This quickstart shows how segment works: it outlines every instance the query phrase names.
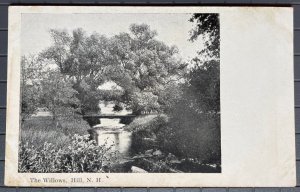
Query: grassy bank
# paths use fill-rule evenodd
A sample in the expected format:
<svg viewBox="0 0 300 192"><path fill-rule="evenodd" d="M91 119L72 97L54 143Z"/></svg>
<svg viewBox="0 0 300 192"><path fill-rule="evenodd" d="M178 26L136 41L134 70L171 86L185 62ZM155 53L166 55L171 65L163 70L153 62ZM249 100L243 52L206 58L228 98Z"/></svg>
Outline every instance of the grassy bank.
<svg viewBox="0 0 300 192"><path fill-rule="evenodd" d="M90 127L87 122L79 118L78 119L72 118L61 118L56 121L53 121L52 117L46 117L40 116L42 117L33 117L26 120L22 122L21 127L21 142L27 142L36 146L42 146L45 142L50 143L58 147L62 147L69 143L72 136L76 134L81 135L86 135L87 131Z"/></svg>
<svg viewBox="0 0 300 192"><path fill-rule="evenodd" d="M19 167L18 165L19 172L28 173L56 173L61 172L66 173L89 172L110 172L110 163L114 158L113 154L110 153L110 146L104 145L98 146L95 140L90 140L89 134L87 136L87 130L91 127L84 120L71 118L54 120L50 117L33 117L22 122L21 133L21 138L19 146Z"/></svg>

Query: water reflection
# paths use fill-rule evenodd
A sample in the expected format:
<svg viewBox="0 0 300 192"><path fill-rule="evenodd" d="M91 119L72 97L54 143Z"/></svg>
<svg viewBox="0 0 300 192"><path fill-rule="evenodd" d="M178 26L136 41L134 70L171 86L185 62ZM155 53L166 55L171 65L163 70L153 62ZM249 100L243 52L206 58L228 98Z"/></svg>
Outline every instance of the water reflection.
<svg viewBox="0 0 300 192"><path fill-rule="evenodd" d="M118 157L121 158L129 157L130 156L131 138L131 132L126 131L124 130L116 131L102 130L100 129L96 132L98 132L98 144L101 145L105 144L105 142L108 146L112 146L111 150L115 152L117 152Z"/></svg>
<svg viewBox="0 0 300 192"><path fill-rule="evenodd" d="M124 130L124 128L125 124L120 123L121 119L119 118L100 118L100 124L98 124L94 126L96 133L96 139L98 143L98 145L101 145L106 144L107 146L111 146L111 151L117 153L117 158L118 156L120 160L126 157L129 157L130 153L131 143L131 132ZM117 116L131 114L131 111L124 109L120 111L114 111L114 106L116 105L112 102L105 102L101 101L103 102L99 102L99 106L101 109L101 114L106 115L112 115L110 116L119 115Z"/></svg>

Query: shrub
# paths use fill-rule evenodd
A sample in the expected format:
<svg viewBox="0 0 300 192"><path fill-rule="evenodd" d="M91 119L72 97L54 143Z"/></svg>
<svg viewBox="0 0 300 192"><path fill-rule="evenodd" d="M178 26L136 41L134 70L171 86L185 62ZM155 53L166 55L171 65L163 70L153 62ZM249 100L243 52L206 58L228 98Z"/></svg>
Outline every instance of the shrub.
<svg viewBox="0 0 300 192"><path fill-rule="evenodd" d="M221 164L221 146L220 123L220 64L218 60L210 60L203 63L198 63L196 62L194 67L192 67L186 75L186 82L179 87L181 88L180 97L172 103L167 111L169 117L169 122L160 128L160 132L158 135L158 139L159 145L164 151L172 153L178 157L187 159L191 159L201 163L212 163Z"/></svg>
<svg viewBox="0 0 300 192"><path fill-rule="evenodd" d="M128 125L127 124L126 129L134 132L138 130L143 128L143 127L147 126L147 124L151 123L152 120L158 116L156 115L152 114L154 115L142 115L135 117L133 121Z"/></svg>
<svg viewBox="0 0 300 192"><path fill-rule="evenodd" d="M76 135L71 138L71 143L63 148L58 147L50 143L45 142L41 147L36 147L30 143L21 142L19 149L19 172L44 173L56 173L61 172L66 173L89 172L107 172L110 170L111 162L115 160L115 153L109 152L112 146L107 146L106 143L100 146L98 146L94 140L90 140L88 135L82 136Z"/></svg>
<svg viewBox="0 0 300 192"><path fill-rule="evenodd" d="M153 118L146 117L147 121L143 119L139 120L140 124L138 122L136 126L135 125L131 125L132 131L133 129L132 136L132 148L133 152L137 153L140 152L144 152L145 150L157 148L159 147L156 142L157 134L164 125L166 124L167 120L167 116L163 115L158 115L160 116L151 117ZM131 123L134 124L135 122Z"/></svg>
<svg viewBox="0 0 300 192"><path fill-rule="evenodd" d="M187 159L191 158L203 163L215 163L219 164L221 160L221 147L220 124L220 114L214 113L204 113L198 112L192 109L188 104L189 103L181 102L176 107L175 105L174 110L170 117L169 122L160 128L160 132L157 134L159 146L166 152L172 153L178 157Z"/></svg>

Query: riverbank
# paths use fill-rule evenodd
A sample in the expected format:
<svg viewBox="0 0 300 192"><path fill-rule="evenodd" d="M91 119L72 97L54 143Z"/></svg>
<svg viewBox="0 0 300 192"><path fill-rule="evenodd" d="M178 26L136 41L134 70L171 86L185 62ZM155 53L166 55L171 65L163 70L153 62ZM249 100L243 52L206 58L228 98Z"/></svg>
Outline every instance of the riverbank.
<svg viewBox="0 0 300 192"><path fill-rule="evenodd" d="M151 173L219 173L221 172L221 168L219 164L208 164L202 163L194 159L180 159L171 153L167 154L159 150L152 152L154 150L150 150L150 155L148 150L145 154L141 154L134 157L132 162L128 163L131 164L131 170L128 172L134 172L139 169L133 169L136 168L140 168L140 169L145 171Z"/></svg>
<svg viewBox="0 0 300 192"><path fill-rule="evenodd" d="M138 116L132 123L128 125L125 129L132 131L131 144L131 158L125 163L121 167L120 164L114 172L142 172L144 171L154 173L178 173L182 172L199 173L214 173L221 172L221 168L220 163L216 162L207 163L196 157L179 156L174 153L172 153L167 149L177 147L170 142L165 141L169 136L166 131L169 127L169 117L164 114L157 114L153 115Z"/></svg>
<svg viewBox="0 0 300 192"><path fill-rule="evenodd" d="M47 172L63 171L68 172L130 172L136 173L140 172L161 173L178 173L182 172L199 173L213 173L221 172L221 168L219 163L210 163L204 162L197 158L180 156L167 150L170 146L165 143L167 136L165 133L168 125L169 117L163 114L154 114L150 115L145 115L137 117L128 125L119 130L113 130L100 131L96 136L95 140L90 140L89 136L82 137L82 135L86 135L88 130L91 130L87 122L81 119L60 119L56 122L49 116L44 117L40 116L28 119L23 122L21 131L20 162L21 172L36 172L40 170ZM75 164L90 159L94 161L88 161L85 168ZM58 160L49 169L45 169L54 159ZM65 166L65 162L72 160L72 166ZM22 165L26 165L30 162L35 162L29 168ZM111 146L109 147L102 145L103 142ZM109 159L109 161L103 161L103 159ZM65 159L63 163L60 159ZM42 164L39 162L49 162ZM87 153L87 150L93 150ZM89 158L88 154L92 155Z"/></svg>
<svg viewBox="0 0 300 192"><path fill-rule="evenodd" d="M87 130L89 126L84 120L72 118L53 120L50 116L46 117L33 117L24 121L21 130L21 139L19 146L18 171L24 173L56 173L60 172L67 173L77 173L88 172L97 173L110 172L111 169L110 162L115 160L114 154L110 153L110 147L105 145L97 145L96 140L91 140L89 135L87 135Z"/></svg>

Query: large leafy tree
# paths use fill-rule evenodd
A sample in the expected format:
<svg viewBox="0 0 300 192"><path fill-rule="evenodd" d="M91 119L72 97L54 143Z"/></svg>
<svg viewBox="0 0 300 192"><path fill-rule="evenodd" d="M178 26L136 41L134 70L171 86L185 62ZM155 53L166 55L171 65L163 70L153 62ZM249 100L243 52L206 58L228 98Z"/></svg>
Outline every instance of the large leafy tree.
<svg viewBox="0 0 300 192"><path fill-rule="evenodd" d="M21 80L22 102L22 117L23 119L27 118L36 113L39 108L47 108L51 113L55 121L62 116L67 116L74 117L77 108L79 104L76 97L77 92L73 89L69 79L62 75L57 69L57 68L46 64L42 62L42 59L36 56L23 56L21 60L21 74L22 72Z"/></svg>
<svg viewBox="0 0 300 192"><path fill-rule="evenodd" d="M79 104L78 100L76 97L77 91L73 89L71 84L68 79L64 78L60 72L56 70L52 70L45 73L40 86L41 87L40 100L41 100L40 105L47 108L52 114L53 120L57 121L59 117L63 117L67 118L76 116L76 110Z"/></svg>
<svg viewBox="0 0 300 192"><path fill-rule="evenodd" d="M130 34L124 33L114 37L115 56L118 57L119 62L123 64L122 67L123 69L130 77L135 86L141 91L155 89L160 85L164 85L168 83L176 78L180 78L182 74L182 70L186 65L179 59L178 50L176 46L168 46L164 43L155 39L157 35L156 31L152 31L148 25L144 24L139 25L133 24L130 27ZM127 38L127 40L123 40Z"/></svg>
<svg viewBox="0 0 300 192"><path fill-rule="evenodd" d="M82 29L76 29L70 34L64 30L51 30L50 33L53 40L53 44L41 54L41 56L51 62L53 62L57 65L60 72L71 83L73 88L77 91L77 97L80 102L81 113L84 114L91 112L98 112L98 104L97 88L105 79L105 69L111 64L109 49L109 40L105 37L95 33L91 35L87 35Z"/></svg>
<svg viewBox="0 0 300 192"><path fill-rule="evenodd" d="M33 114L35 113L39 106L40 80L40 75L42 70L42 66L40 61L38 57L31 55L27 57L23 56L21 59L21 102L22 100L21 108L21 114L22 120L24 120L29 117Z"/></svg>
<svg viewBox="0 0 300 192"><path fill-rule="evenodd" d="M109 43L107 38L96 33L89 36L80 28L73 30L71 36L67 31L63 30L51 30L50 33L53 40L53 45L44 51L42 55L47 59L53 60L58 67L61 73L69 77L75 84L79 84L84 80L92 80L98 83L103 80L102 74L105 67L110 64L108 59L109 55Z"/></svg>
<svg viewBox="0 0 300 192"><path fill-rule="evenodd" d="M144 110L160 110L158 98L162 92L165 85L171 82L182 78L182 72L186 65L178 58L178 49L174 46L168 46L162 42L156 39L157 31L152 31L148 25L144 24L138 25L133 23L130 27L130 33L121 33L110 38L95 33L88 35L81 29L77 29L71 34L63 30L51 30L51 34L54 44L41 54L43 58L53 62L57 65L61 73L72 82L74 89L78 92L77 97L81 103L81 110L83 114L90 112L98 112L98 100L102 98L110 99L107 95L103 96L101 91L97 90L98 86L104 82L110 80L115 82L124 89L123 95L117 97L112 95L111 99L115 99L119 103L124 103L127 107L132 109L135 113L139 114ZM140 98L151 98L149 103L140 102Z"/></svg>
<svg viewBox="0 0 300 192"><path fill-rule="evenodd" d="M178 49L174 46L168 46L164 43L156 39L157 32L151 30L149 25L144 24L138 25L133 23L130 27L130 33L122 33L113 37L112 40L112 48L111 52L114 58L114 62L119 64L119 67L115 69L118 73L112 73L112 79L125 89L125 93L121 99L132 108L134 113L139 114L144 111L154 110L155 111L160 110L163 103L159 101L167 85L182 78L186 64L179 59Z"/></svg>

